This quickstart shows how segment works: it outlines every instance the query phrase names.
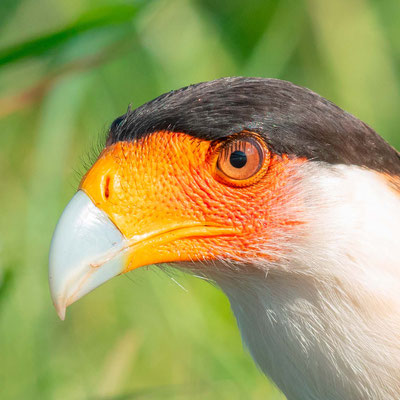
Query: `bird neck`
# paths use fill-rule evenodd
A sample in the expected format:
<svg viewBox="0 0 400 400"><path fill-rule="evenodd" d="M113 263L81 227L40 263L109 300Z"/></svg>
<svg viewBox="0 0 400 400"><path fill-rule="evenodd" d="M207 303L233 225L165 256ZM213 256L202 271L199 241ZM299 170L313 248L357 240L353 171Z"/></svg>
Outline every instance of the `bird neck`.
<svg viewBox="0 0 400 400"><path fill-rule="evenodd" d="M350 167L339 167L323 178L317 174L313 181L314 198L319 197L317 202L309 202L311 219L307 228L291 238L291 256L281 257L285 261L262 262L251 272L245 267L243 274L217 277L216 281L228 296L245 344L261 370L269 376L290 400L386 399L393 400L400 398L400 273L400 250L398 244L400 233L400 199L393 189L376 173Z"/></svg>

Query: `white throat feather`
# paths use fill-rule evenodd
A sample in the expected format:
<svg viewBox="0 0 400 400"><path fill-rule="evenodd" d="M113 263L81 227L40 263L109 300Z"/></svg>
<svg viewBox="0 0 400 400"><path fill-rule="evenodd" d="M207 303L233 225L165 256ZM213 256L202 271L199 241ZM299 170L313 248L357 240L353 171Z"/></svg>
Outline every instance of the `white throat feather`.
<svg viewBox="0 0 400 400"><path fill-rule="evenodd" d="M269 375L289 400L350 400L369 399L398 400L400 395L400 197L378 173L358 167L340 165L332 166L318 162L309 162L299 168L291 185L291 198L282 208L298 205L300 195L303 215L307 223L296 228L291 233L277 232L261 251L274 255L273 261L252 260L248 253L242 261L251 265L241 269L239 264L225 261L209 274L228 296L245 344L252 356L263 372Z"/></svg>

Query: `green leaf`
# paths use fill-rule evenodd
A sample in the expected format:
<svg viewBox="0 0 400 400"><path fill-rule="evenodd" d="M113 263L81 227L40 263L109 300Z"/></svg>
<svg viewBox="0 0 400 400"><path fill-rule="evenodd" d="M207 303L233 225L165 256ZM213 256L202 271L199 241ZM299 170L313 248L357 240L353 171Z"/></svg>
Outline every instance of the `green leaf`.
<svg viewBox="0 0 400 400"><path fill-rule="evenodd" d="M141 5L133 5L118 5L95 9L83 15L76 21L56 31L1 50L0 51L0 67L13 62L30 57L41 55L61 45L70 39L90 30L98 28L102 28L115 25L119 25L131 21L142 7Z"/></svg>
<svg viewBox="0 0 400 400"><path fill-rule="evenodd" d="M204 13L215 25L220 31L223 40L240 63L245 63L247 59L252 53L255 47L262 36L271 18L274 14L276 8L279 4L279 0L272 0L268 1L262 0L252 0L244 4L242 0L224 0L220 1L210 0L196 0L196 2Z"/></svg>
<svg viewBox="0 0 400 400"><path fill-rule="evenodd" d="M7 20L12 19L12 18L21 2L21 0L1 0L0 3L0 26L3 26L6 22Z"/></svg>
<svg viewBox="0 0 400 400"><path fill-rule="evenodd" d="M247 59L244 69L245 75L250 76L260 76L281 78L283 72L299 45L299 42L304 38L303 32L306 18L304 8L301 2L294 2L291 0L281 0L265 28L265 30L255 47L253 52ZM292 29L287 29L289 25Z"/></svg>
<svg viewBox="0 0 400 400"><path fill-rule="evenodd" d="M10 268L0 271L0 306L2 302L2 301L5 297L5 295L9 289L12 283L14 277L14 273L12 269Z"/></svg>

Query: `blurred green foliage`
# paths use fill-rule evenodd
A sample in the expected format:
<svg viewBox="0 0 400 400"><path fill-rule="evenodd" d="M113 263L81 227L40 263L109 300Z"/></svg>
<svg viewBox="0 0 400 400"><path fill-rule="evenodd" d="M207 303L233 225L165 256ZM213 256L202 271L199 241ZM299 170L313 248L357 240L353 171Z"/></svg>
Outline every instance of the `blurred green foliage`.
<svg viewBox="0 0 400 400"><path fill-rule="evenodd" d="M150 266L113 280L72 306L64 323L58 321L50 300L47 282L47 254L52 233L59 215L76 188L86 163L92 159L112 120L123 113L130 103L137 106L166 91L196 82L234 75L249 75L286 79L315 90L371 125L394 145L400 147L400 94L400 8L397 0L334 0L262 0L258 1L220 0L125 1L121 0L1 0L0 5L0 222L0 399L284 399L257 369L244 351L227 301L219 291L206 282L182 275L169 276Z"/></svg>

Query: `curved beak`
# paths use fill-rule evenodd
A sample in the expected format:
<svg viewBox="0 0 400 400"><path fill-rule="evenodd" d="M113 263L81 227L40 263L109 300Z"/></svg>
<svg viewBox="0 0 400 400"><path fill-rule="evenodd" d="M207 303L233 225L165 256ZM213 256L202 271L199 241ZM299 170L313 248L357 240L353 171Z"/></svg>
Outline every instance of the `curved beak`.
<svg viewBox="0 0 400 400"><path fill-rule="evenodd" d="M207 199L198 202L186 193L189 184L192 180L191 163L192 158L185 156L179 170L180 175L186 170L187 177L181 182L180 176L171 178L171 174L179 173L172 170L170 160L163 162L150 151L142 149L140 142L124 143L120 142L105 148L95 163L83 178L80 187L63 212L57 225L51 243L49 258L49 280L52 299L60 319L65 319L66 307L115 276L143 266L210 259L214 259L219 251L222 255L223 249L217 243L227 241L226 236L237 235L239 231L232 223L221 216L217 217L202 205L209 202L208 195L202 193ZM153 147L154 151L158 150L160 142L156 138ZM182 154L196 154L191 147ZM191 140L182 142L189 147L194 145ZM216 242L215 248L209 245L212 237ZM209 144L205 141L203 151L208 151ZM169 184L165 184L167 176L172 179ZM153 181L161 183L153 185Z"/></svg>
<svg viewBox="0 0 400 400"><path fill-rule="evenodd" d="M51 242L49 258L49 281L51 294L54 305L60 318L64 321L66 307L97 287L123 271L126 263L125 251L128 246L125 238L104 211L100 210L81 189L74 196L65 209L57 225Z"/></svg>

